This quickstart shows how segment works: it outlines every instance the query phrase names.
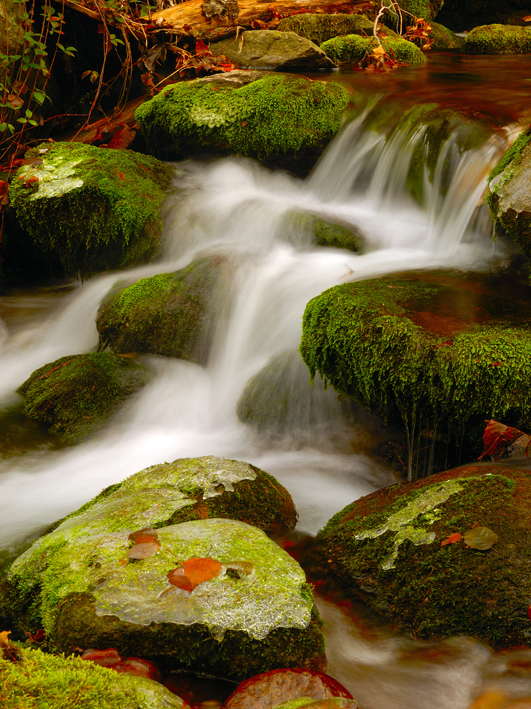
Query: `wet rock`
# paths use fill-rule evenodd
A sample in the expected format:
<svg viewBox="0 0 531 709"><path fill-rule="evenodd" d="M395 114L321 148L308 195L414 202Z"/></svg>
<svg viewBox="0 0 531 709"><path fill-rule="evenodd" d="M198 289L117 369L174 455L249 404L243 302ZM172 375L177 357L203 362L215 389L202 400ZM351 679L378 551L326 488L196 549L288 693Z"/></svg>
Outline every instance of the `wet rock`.
<svg viewBox="0 0 531 709"><path fill-rule="evenodd" d="M291 240L298 244L307 244L309 235L313 243L322 246L340 248L357 252L362 250L364 240L359 230L355 230L343 223L331 221L309 213L296 211L288 214L282 228L283 232L288 232Z"/></svg>
<svg viewBox="0 0 531 709"><path fill-rule="evenodd" d="M437 51L453 49L461 50L464 45L465 39L459 36L443 25L436 22L431 21L430 24L432 28L429 36L435 40L431 48L432 51Z"/></svg>
<svg viewBox="0 0 531 709"><path fill-rule="evenodd" d="M156 354L203 362L207 361L214 332L220 292L224 281L226 261L224 257L210 256L193 262L185 268L173 273L164 273L140 280L110 296L100 307L96 323L100 338L100 347L110 347L115 353L126 353L131 352Z"/></svg>
<svg viewBox="0 0 531 709"><path fill-rule="evenodd" d="M166 159L176 159L204 152L241 155L257 158L266 165L286 168L297 174L307 174L325 147L340 127L342 113L348 102L348 91L337 83L315 81L276 73L234 71L223 75L172 85L162 90L155 98L139 107L135 113L151 154Z"/></svg>
<svg viewBox="0 0 531 709"><path fill-rule="evenodd" d="M356 63L362 60L367 53L376 45L376 40L371 37L362 37L354 34L337 37L322 43L321 48L335 63ZM399 62L414 65L421 65L427 62L427 58L417 46L407 40L387 38L382 41L383 48Z"/></svg>
<svg viewBox="0 0 531 709"><path fill-rule="evenodd" d="M366 36L372 34L374 23L364 15L358 14L320 14L305 13L283 18L277 27L280 32L294 32L302 37L304 37L318 45L334 37L355 34Z"/></svg>
<svg viewBox="0 0 531 709"><path fill-rule="evenodd" d="M524 131L502 158L500 162L490 175L489 190L487 201L493 218L516 243L520 246L527 257L531 258L531 129Z"/></svg>
<svg viewBox="0 0 531 709"><path fill-rule="evenodd" d="M159 215L162 202L170 190L174 169L151 158L128 150L104 149L81 143L60 143L43 143L26 154L26 164L19 168L10 190L11 204L20 223L39 247L59 258L66 274L88 275L100 271L119 268L146 261L158 253L162 222Z"/></svg>
<svg viewBox="0 0 531 709"><path fill-rule="evenodd" d="M425 19L430 21L436 18L444 4L445 0L398 0L399 6L408 13L416 17Z"/></svg>
<svg viewBox="0 0 531 709"><path fill-rule="evenodd" d="M263 30L244 31L237 40L233 37L211 44L211 50L214 55L223 55L239 68L246 69L289 71L327 69L331 69L336 66L315 43L290 31Z"/></svg>
<svg viewBox="0 0 531 709"><path fill-rule="evenodd" d="M148 376L146 368L139 362L110 353L92 353L66 356L47 364L35 371L17 390L24 400L24 414L31 419L46 425L59 440L70 445L78 443L99 431L117 411L119 407L146 383Z"/></svg>
<svg viewBox="0 0 531 709"><path fill-rule="evenodd" d="M464 52L474 54L520 54L531 53L531 28L505 25L499 24L492 24L474 28L466 37L464 45Z"/></svg>
<svg viewBox="0 0 531 709"><path fill-rule="evenodd" d="M21 648L22 662L14 663L0 658L0 674L2 678L2 690L5 696L15 697L19 706L95 706L105 709L145 709L148 705L150 709L190 709L188 704L155 681L126 674L117 674L115 671L86 662L76 657L67 658L44 653L39 650ZM38 696L36 700L36 678L38 678Z"/></svg>
<svg viewBox="0 0 531 709"><path fill-rule="evenodd" d="M423 638L437 638L461 635L476 637L499 649L531 644L531 627L528 615L531 536L530 516L531 484L526 471L498 466L473 465L446 472L415 483L405 483L380 490L356 501L334 516L317 537L318 557L317 567L324 573L333 575L352 594L405 630ZM480 549L467 546L464 539L443 543L451 535L465 532L474 526L487 528L499 537L494 547Z"/></svg>
<svg viewBox="0 0 531 709"><path fill-rule="evenodd" d="M71 653L73 647L96 648L118 647L123 655L139 656L156 663L162 668L185 669L234 680L238 680L278 667L323 667L324 645L310 588L305 584L305 574L298 564L257 528L238 521L223 519L207 519L156 528L160 548L148 558L136 561L126 558L132 542L127 531L96 532L97 525L74 517L40 539L11 566L4 584L4 601L10 608L16 603L22 612L25 601L26 621L44 628L52 649ZM198 581L191 592L169 583L170 573L181 566L202 560L215 560L220 569L218 574ZM151 500L151 505L167 505L167 498L157 493L160 502ZM115 528L124 527L120 512L114 516ZM246 573L233 573L234 568L244 567Z"/></svg>

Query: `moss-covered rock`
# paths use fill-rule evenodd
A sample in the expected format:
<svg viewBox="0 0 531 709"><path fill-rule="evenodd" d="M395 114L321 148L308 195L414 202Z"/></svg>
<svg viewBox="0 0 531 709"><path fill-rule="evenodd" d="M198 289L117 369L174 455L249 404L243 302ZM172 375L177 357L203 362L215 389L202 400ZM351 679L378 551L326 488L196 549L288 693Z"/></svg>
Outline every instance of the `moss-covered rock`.
<svg viewBox="0 0 531 709"><path fill-rule="evenodd" d="M505 25L499 24L492 24L474 28L466 37L463 50L467 53L478 54L522 54L531 52L531 28Z"/></svg>
<svg viewBox="0 0 531 709"><path fill-rule="evenodd" d="M100 338L100 348L109 346L114 352L121 353L133 352L155 354L205 362L208 358L216 320L218 297L223 281L225 258L213 256L200 259L174 273L164 273L140 280L107 298L100 307L96 323Z"/></svg>
<svg viewBox="0 0 531 709"><path fill-rule="evenodd" d="M476 637L496 647L528 646L531 642L531 630L527 613L531 591L531 528L530 521L531 482L525 471L497 466L471 466L450 471L416 483L397 485L377 491L353 503L334 516L317 537L321 569L332 574L353 594L403 628L422 638L436 638L460 635ZM489 528L499 537L493 548L483 550L467 547L462 539L443 544L450 536L479 526Z"/></svg>
<svg viewBox="0 0 531 709"><path fill-rule="evenodd" d="M506 233L520 246L527 257L531 259L531 128L521 134L502 158L490 175L489 190L487 201L492 215L495 222L502 226Z"/></svg>
<svg viewBox="0 0 531 709"><path fill-rule="evenodd" d="M43 709L47 707L64 707L70 709L189 709L189 705L162 685L152 680L117 672L74 657L53 656L37 650L17 648L23 659L19 662L12 662L0 657L0 699L5 706L14 709Z"/></svg>
<svg viewBox="0 0 531 709"><path fill-rule="evenodd" d="M283 235L293 243L307 245L309 241L320 246L340 248L357 252L362 250L364 245L364 238L359 230L355 230L343 223L331 221L310 213L301 211L293 211L286 214L285 218L280 227Z"/></svg>
<svg viewBox="0 0 531 709"><path fill-rule="evenodd" d="M528 299L505 298L492 286L447 273L413 274L350 283L332 288L310 301L304 314L301 353L313 376L317 372L339 392L352 396L368 409L390 423L405 422L410 431L417 425L433 428L439 426L461 431L488 418L524 422L531 412L531 391L527 383L526 373L531 364L531 335Z"/></svg>
<svg viewBox="0 0 531 709"><path fill-rule="evenodd" d="M444 0L398 0L399 6L408 13L418 18L422 18L430 21L436 18L444 3Z"/></svg>
<svg viewBox="0 0 531 709"><path fill-rule="evenodd" d="M298 563L257 528L238 521L223 519L205 519L157 528L160 545L150 557L139 560L128 559L128 551L133 544L127 531L95 533L93 525L80 525L79 517L67 520L54 531L40 539L11 566L4 584L4 601L9 608L17 605L20 612L46 631L52 649L70 653L74 647L93 648L119 647L122 654L143 657L173 670L186 669L235 680L242 680L260 672L279 667L307 666L320 668L324 660L324 643L310 588ZM168 573L191 559L215 559L218 574L203 581L200 576L191 592L168 582Z"/></svg>
<svg viewBox="0 0 531 709"><path fill-rule="evenodd" d="M431 25L430 38L433 38L434 42L431 48L433 51L437 51L454 49L461 50L463 47L465 42L464 38L459 36L443 25L436 22L431 21L430 24Z"/></svg>
<svg viewBox="0 0 531 709"><path fill-rule="evenodd" d="M306 38L319 45L328 40L340 36L354 34L365 36L372 35L373 29L373 22L364 15L360 14L320 14L305 13L283 18L276 28L284 32L289 31Z"/></svg>
<svg viewBox="0 0 531 709"><path fill-rule="evenodd" d="M110 353L92 353L63 357L38 369L19 387L18 392L24 399L24 414L30 418L47 425L52 433L65 443L74 444L97 432L127 399L146 383L147 372L144 366L133 360Z"/></svg>
<svg viewBox="0 0 531 709"><path fill-rule="evenodd" d="M237 41L232 37L212 44L210 48L214 56L223 55L238 68L247 69L289 71L332 69L336 66L314 42L291 31L282 31L276 30L252 30L243 32Z"/></svg>
<svg viewBox="0 0 531 709"><path fill-rule="evenodd" d="M348 102L348 91L337 83L313 81L300 77L252 72L233 71L224 75L171 85L162 90L156 97L140 106L135 113L150 151L156 156L171 159L186 157L206 150L257 158L265 162L296 154L302 159L306 154L315 160L340 127L342 112Z"/></svg>
<svg viewBox="0 0 531 709"><path fill-rule="evenodd" d="M109 150L81 143L44 143L26 153L26 164L19 169L11 185L10 196L17 218L38 245L58 256L67 274L79 273L85 275L104 270L120 268L147 260L158 252L162 224L159 214L161 205L171 186L173 168L154 159L128 150Z"/></svg>
<svg viewBox="0 0 531 709"><path fill-rule="evenodd" d="M373 37L364 37L354 34L337 37L322 43L321 48L332 60L338 63L358 63L378 45ZM414 65L421 65L427 62L427 58L417 46L407 40L387 38L381 41L385 51L399 62Z"/></svg>

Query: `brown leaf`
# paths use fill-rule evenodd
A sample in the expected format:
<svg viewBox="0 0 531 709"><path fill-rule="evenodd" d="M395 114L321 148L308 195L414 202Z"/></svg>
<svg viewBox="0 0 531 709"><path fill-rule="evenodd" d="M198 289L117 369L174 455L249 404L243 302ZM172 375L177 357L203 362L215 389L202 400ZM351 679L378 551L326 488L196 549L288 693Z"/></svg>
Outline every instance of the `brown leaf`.
<svg viewBox="0 0 531 709"><path fill-rule="evenodd" d="M152 528L144 528L129 534L128 539L138 542L139 541L139 537L143 537L148 536L151 538L158 539L158 534L156 530Z"/></svg>
<svg viewBox="0 0 531 709"><path fill-rule="evenodd" d="M16 110L23 106L24 102L20 97L15 94L9 94L7 98L7 100L11 107Z"/></svg>
<svg viewBox="0 0 531 709"><path fill-rule="evenodd" d="M170 584L187 591L191 592L200 584L219 576L222 569L222 564L214 559L208 558L190 558L184 562L182 566L172 570L168 573L167 577Z"/></svg>
<svg viewBox="0 0 531 709"><path fill-rule="evenodd" d="M464 538L465 544L469 547L480 550L487 550L493 547L493 546L498 540L498 535L490 529L486 527L476 527L464 532Z"/></svg>
<svg viewBox="0 0 531 709"><path fill-rule="evenodd" d="M131 559L140 560L149 558L157 552L161 545L157 540L147 537L150 541L136 543L133 547L129 549L127 556Z"/></svg>
<svg viewBox="0 0 531 709"><path fill-rule="evenodd" d="M122 123L120 128L114 133L110 141L106 146L107 148L112 149L123 149L127 148L134 139L136 135L136 130L130 128L126 124Z"/></svg>
<svg viewBox="0 0 531 709"><path fill-rule="evenodd" d="M1 632L0 633L0 648L4 648L8 647L9 643L9 636L11 633L11 631L3 631Z"/></svg>

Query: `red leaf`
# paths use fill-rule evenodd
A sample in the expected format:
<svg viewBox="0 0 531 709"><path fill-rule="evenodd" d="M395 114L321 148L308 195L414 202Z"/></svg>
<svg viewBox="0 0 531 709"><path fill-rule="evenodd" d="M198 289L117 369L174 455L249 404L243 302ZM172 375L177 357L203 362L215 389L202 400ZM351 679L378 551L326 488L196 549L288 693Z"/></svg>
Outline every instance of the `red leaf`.
<svg viewBox="0 0 531 709"><path fill-rule="evenodd" d="M122 123L120 128L114 133L110 141L106 147L112 149L123 149L127 148L134 139L136 135L136 130L130 128L126 124Z"/></svg>
<svg viewBox="0 0 531 709"><path fill-rule="evenodd" d="M169 572L167 576L169 583L177 587L190 592L194 590L199 584L212 579L218 576L222 569L221 563L211 558L191 558L185 561L183 565Z"/></svg>
<svg viewBox="0 0 531 709"><path fill-rule="evenodd" d="M200 39L196 40L195 52L198 56L202 56L206 54L211 55L211 51L209 47Z"/></svg>
<svg viewBox="0 0 531 709"><path fill-rule="evenodd" d="M452 534L451 534L445 539L441 542L441 547L450 544L460 541L462 537L461 533L454 533Z"/></svg>
<svg viewBox="0 0 531 709"><path fill-rule="evenodd" d="M507 426L499 422L492 420L488 420L483 436L484 451L479 458L480 461L485 455L489 455L494 459L500 459L506 451L514 445L524 447L528 456L528 448L531 444L531 436L515 428Z"/></svg>
<svg viewBox="0 0 531 709"><path fill-rule="evenodd" d="M527 15L522 18L522 21L527 22L531 22L531 15Z"/></svg>
<svg viewBox="0 0 531 709"><path fill-rule="evenodd" d="M155 664L141 658L129 657L113 666L112 669L120 673L125 673L160 681L160 672Z"/></svg>
<svg viewBox="0 0 531 709"><path fill-rule="evenodd" d="M81 656L81 660L88 660L98 665L106 667L111 667L122 661L122 659L117 650L113 648L103 650L91 649L85 650Z"/></svg>

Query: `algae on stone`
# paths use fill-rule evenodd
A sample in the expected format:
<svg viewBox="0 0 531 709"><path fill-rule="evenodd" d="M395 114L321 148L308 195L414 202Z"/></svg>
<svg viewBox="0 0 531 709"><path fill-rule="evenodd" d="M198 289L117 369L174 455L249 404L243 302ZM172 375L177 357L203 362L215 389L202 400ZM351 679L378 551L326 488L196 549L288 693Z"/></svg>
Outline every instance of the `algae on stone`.
<svg viewBox="0 0 531 709"><path fill-rule="evenodd" d="M67 274L89 275L99 271L120 268L147 260L158 253L161 229L160 208L171 187L173 168L154 159L128 150L105 149L82 143L59 143L42 143L25 154L28 162L19 169L11 185L10 198L18 220L38 245L58 256Z"/></svg>
<svg viewBox="0 0 531 709"><path fill-rule="evenodd" d="M492 24L474 28L466 37L463 50L467 53L480 54L518 54L531 53L531 28L497 24Z"/></svg>
<svg viewBox="0 0 531 709"><path fill-rule="evenodd" d="M358 63L378 45L373 37L362 37L355 34L340 37L336 37L321 44L321 49L334 61L340 63ZM421 65L427 62L427 58L419 48L411 42L404 39L397 39L387 38L382 41L383 47L388 54L399 62L415 65Z"/></svg>
<svg viewBox="0 0 531 709"><path fill-rule="evenodd" d="M121 405L146 383L148 376L146 368L138 362L110 353L90 353L62 357L36 370L17 390L24 400L24 414L30 418L47 425L51 433L67 444L75 444L100 430Z"/></svg>

